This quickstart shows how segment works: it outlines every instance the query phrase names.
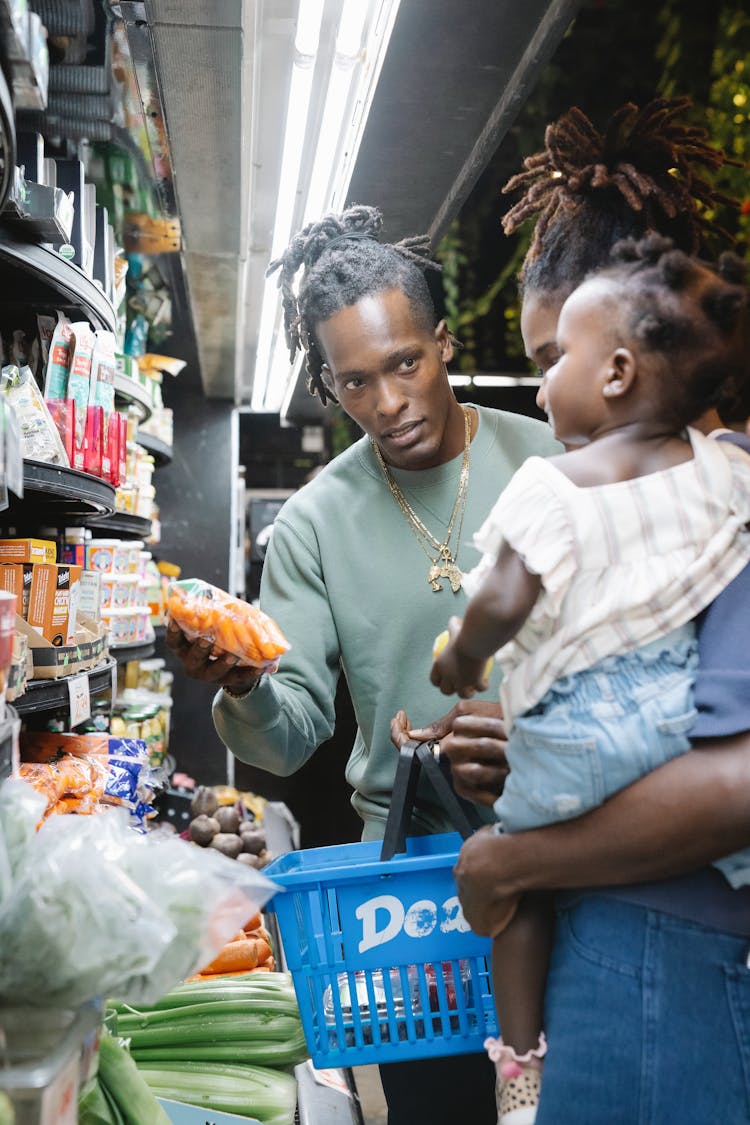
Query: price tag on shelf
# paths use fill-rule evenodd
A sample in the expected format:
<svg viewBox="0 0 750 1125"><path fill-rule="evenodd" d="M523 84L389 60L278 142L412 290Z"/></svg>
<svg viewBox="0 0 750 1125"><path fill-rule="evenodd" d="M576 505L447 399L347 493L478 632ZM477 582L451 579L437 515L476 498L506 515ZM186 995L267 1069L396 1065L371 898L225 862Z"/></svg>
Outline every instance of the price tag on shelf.
<svg viewBox="0 0 750 1125"><path fill-rule="evenodd" d="M91 716L91 710L89 684L89 679L87 674L80 675L71 677L68 681L68 687L70 710L70 724L73 729Z"/></svg>

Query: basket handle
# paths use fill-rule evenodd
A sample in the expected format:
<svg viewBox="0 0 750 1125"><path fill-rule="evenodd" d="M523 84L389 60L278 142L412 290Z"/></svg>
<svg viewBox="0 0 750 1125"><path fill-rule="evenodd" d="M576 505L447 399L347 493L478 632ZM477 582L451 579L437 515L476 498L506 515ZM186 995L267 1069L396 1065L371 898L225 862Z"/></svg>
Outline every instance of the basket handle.
<svg viewBox="0 0 750 1125"><path fill-rule="evenodd" d="M456 829L464 840L468 838L479 825L478 818L473 825L465 805L460 801L434 755L429 742L415 742L408 739L400 748L391 802L380 855L381 861L385 861L406 850L406 839L414 806L420 770L424 769L426 775Z"/></svg>

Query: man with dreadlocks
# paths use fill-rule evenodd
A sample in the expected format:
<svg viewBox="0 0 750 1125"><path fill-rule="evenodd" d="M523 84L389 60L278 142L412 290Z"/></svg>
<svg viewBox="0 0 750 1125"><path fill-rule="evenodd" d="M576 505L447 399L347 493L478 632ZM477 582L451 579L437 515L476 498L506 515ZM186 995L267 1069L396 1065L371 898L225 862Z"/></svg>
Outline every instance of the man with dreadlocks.
<svg viewBox="0 0 750 1125"><path fill-rule="evenodd" d="M397 244L380 243L381 215L372 207L357 206L304 227L269 271L279 269L287 336L292 356L304 349L311 392L339 403L365 434L287 502L277 519L264 564L260 604L281 626L292 647L273 676L210 659L210 646L189 645L173 629L171 642L189 673L222 685L214 705L215 724L224 743L241 759L281 776L295 772L333 732L336 680L344 672L359 727L346 772L367 839L382 838L398 761L390 736L390 720L404 706L416 722L427 723L444 711L443 699L424 675L434 639L452 612L460 612L465 602L460 573L480 560L464 529L480 525L500 489L530 454L546 456L560 449L543 423L515 414L457 403L446 373L454 346L444 320L438 322L423 271L430 263L426 238L413 238ZM391 1125L452 1125L459 1119L482 1125L495 1122L494 1083L482 1056L389 1065L381 1069ZM452 828L433 794L420 790L411 832L434 833ZM502 723L495 717L479 726L501 753Z"/></svg>
<svg viewBox="0 0 750 1125"><path fill-rule="evenodd" d="M750 896L746 887L734 890L708 864L750 844L750 673L747 657L750 568L744 568L697 622L700 666L694 689L698 718L691 731L694 749L617 794L599 809L567 823L513 835L477 834L463 846L455 872L465 915L476 932L494 934L516 894L562 887L544 1017L550 1053L535 1125L621 1125L750 1120L750 961ZM525 160L525 170L506 186L525 194L504 218L508 234L528 217L539 216L522 272L522 329L527 353L543 373L558 360L557 321L562 304L588 273L608 263L614 242L653 231L667 234L683 249L692 253L707 234L706 214L718 200L699 169L719 167L725 156L708 144L705 132L676 120L690 105L684 98L621 108L602 136L577 108L547 128L544 151ZM744 417L750 408L748 386L737 386L698 421L707 432L720 423L715 406L726 421ZM469 754L457 757L452 774L459 790ZM497 756L494 794L502 791L506 762ZM446 737L442 750L453 758L451 740ZM485 756L486 787L493 789Z"/></svg>

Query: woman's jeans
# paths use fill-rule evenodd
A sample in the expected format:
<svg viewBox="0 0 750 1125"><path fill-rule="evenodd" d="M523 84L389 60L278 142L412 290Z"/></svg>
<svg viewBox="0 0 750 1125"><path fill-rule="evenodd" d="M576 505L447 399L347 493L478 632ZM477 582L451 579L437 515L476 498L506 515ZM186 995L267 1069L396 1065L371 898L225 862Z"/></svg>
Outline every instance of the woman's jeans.
<svg viewBox="0 0 750 1125"><path fill-rule="evenodd" d="M750 939L729 935L658 912L597 895L584 895L558 915L555 945L546 996L546 1030L550 1049L544 1064L542 1094L536 1125L746 1125L750 1120L750 969L747 964Z"/></svg>

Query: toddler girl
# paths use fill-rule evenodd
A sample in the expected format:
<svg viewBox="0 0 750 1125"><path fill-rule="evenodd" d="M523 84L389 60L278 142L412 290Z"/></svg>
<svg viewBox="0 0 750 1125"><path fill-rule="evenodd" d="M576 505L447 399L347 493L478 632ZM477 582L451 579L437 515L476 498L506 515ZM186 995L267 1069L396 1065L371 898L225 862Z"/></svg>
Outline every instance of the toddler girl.
<svg viewBox="0 0 750 1125"><path fill-rule="evenodd" d="M745 566L750 556L750 457L732 444L715 442L685 426L734 380L745 361L748 294L656 236L616 247L612 266L583 283L563 304L558 327L559 360L546 375L546 410L556 435L569 451L548 460L530 457L507 486L475 539L485 557L463 583L471 597L464 618L450 621L451 641L434 662L430 680L445 693L468 697L485 688L484 663L495 652L505 675L500 694L507 729L509 776L495 808L501 831L516 832L580 815L687 748L694 717L692 685L697 659L691 622ZM535 1120L544 1052L543 1003L552 921L546 899L528 897L512 907L493 943L493 981L503 1039L485 1044L497 1068L499 1121L504 1125L528 1125ZM741 853L717 864L734 885L750 881L750 853Z"/></svg>

